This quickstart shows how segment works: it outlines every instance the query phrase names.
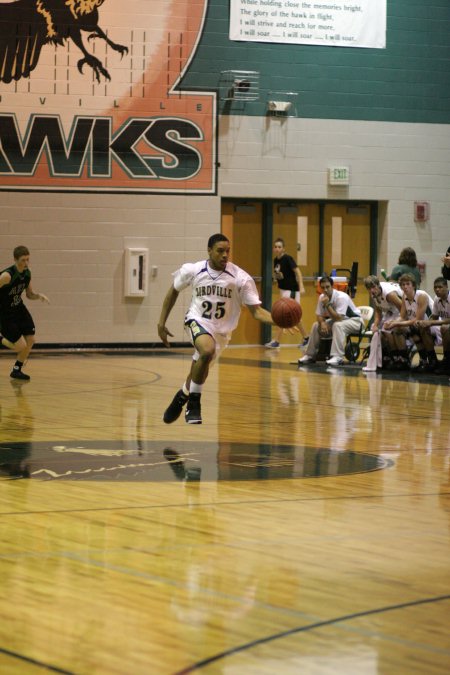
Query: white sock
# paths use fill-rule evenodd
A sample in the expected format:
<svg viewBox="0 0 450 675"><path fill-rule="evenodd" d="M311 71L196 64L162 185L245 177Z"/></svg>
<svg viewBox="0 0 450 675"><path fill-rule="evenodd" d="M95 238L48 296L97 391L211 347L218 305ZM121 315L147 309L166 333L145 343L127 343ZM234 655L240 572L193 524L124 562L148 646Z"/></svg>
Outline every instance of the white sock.
<svg viewBox="0 0 450 675"><path fill-rule="evenodd" d="M190 388L190 393L197 393L201 394L203 386L203 384L199 384L192 382L191 381Z"/></svg>

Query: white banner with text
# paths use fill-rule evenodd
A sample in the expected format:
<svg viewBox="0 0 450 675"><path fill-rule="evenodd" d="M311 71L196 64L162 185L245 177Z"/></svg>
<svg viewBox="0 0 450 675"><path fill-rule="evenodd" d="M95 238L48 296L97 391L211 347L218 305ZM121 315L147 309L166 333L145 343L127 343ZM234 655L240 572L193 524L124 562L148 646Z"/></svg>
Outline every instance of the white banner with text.
<svg viewBox="0 0 450 675"><path fill-rule="evenodd" d="M355 2L348 0L335 0L328 2L319 2L299 0L230 0L230 27L229 36L231 40L329 46L374 48L381 49L386 47L386 0L359 0Z"/></svg>

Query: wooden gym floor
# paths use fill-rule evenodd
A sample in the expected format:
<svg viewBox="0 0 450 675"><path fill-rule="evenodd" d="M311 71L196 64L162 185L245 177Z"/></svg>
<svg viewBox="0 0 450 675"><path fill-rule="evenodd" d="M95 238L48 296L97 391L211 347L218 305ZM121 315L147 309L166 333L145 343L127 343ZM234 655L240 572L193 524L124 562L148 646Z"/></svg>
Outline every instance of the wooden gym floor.
<svg viewBox="0 0 450 675"><path fill-rule="evenodd" d="M382 675L447 674L450 670L450 519L450 414L448 377L364 374L357 367L296 369L299 350L290 347L273 352L257 348L229 348L211 373L203 395L203 426L189 426L181 419L169 426L162 424L162 414L190 367L190 350L155 351L151 354L33 354L26 369L33 379L24 385L8 379L13 355L3 352L0 359L0 673L33 675L46 672L117 675L204 673L210 675Z"/></svg>

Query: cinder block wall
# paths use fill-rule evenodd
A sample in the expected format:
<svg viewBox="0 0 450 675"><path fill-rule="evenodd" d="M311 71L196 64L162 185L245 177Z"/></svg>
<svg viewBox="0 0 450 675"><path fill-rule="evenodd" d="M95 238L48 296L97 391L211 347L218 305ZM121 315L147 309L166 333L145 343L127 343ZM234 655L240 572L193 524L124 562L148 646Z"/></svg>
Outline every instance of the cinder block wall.
<svg viewBox="0 0 450 675"><path fill-rule="evenodd" d="M4 208L0 223L2 268L12 261L12 251L17 244L26 244L31 252L30 265L34 290L45 292L50 297L51 305L28 301L37 326L37 341L47 343L134 343L159 341L156 328L163 298L172 280L171 274L184 262L206 256L206 240L213 231L220 231L220 203L218 197L178 196L95 195L62 195L22 193L7 195L8 206ZM157 275L149 277L149 292L146 298L124 297L124 251L127 246L149 248L149 267L157 266ZM187 292L181 296L170 320L170 327L176 341L185 341L183 318L189 299Z"/></svg>

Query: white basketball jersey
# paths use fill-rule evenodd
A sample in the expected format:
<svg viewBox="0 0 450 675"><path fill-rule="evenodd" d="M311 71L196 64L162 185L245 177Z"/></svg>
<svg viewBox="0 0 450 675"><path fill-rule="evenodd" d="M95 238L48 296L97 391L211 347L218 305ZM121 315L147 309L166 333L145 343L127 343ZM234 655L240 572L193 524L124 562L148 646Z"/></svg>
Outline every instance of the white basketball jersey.
<svg viewBox="0 0 450 675"><path fill-rule="evenodd" d="M423 295L427 297L427 303L428 305L425 313L424 318L432 314L433 306L433 301L427 292L419 289L415 291L415 294L412 300L409 300L405 294L404 298L406 313L406 319L410 320L416 317L418 309L417 301L419 296Z"/></svg>
<svg viewBox="0 0 450 675"><path fill-rule="evenodd" d="M433 315L441 318L442 319L450 319L450 291L449 291L446 299L441 300L435 295L433 306Z"/></svg>
<svg viewBox="0 0 450 675"><path fill-rule="evenodd" d="M254 281L250 275L233 263L228 262L224 271L217 271L211 268L207 260L194 263L187 263L174 273L174 287L178 292L192 285L192 297L190 306L186 314L185 321L194 319L209 332L227 335L234 330L238 323L242 305L260 305L261 303Z"/></svg>
<svg viewBox="0 0 450 675"><path fill-rule="evenodd" d="M390 293L395 292L401 300L403 292L399 285L397 284L386 282L380 282L380 286L382 291L380 298L374 298L374 302L376 306L382 313L382 315L387 314L394 316L398 315L400 310L396 306L396 305L388 301L387 297Z"/></svg>

